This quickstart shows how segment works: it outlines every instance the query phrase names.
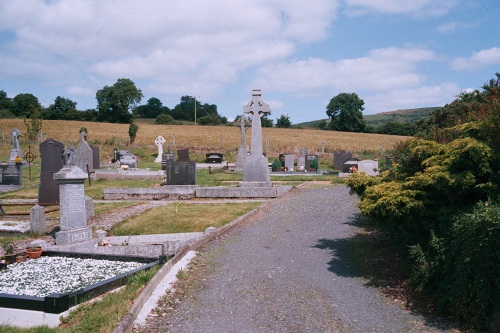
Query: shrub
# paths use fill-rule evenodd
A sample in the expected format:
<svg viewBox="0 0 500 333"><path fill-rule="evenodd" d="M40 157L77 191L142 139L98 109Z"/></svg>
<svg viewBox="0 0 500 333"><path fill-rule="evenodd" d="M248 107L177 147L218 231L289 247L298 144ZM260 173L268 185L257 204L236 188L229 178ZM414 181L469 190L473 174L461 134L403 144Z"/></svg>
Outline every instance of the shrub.
<svg viewBox="0 0 500 333"><path fill-rule="evenodd" d="M281 169L282 165L280 160L278 159L280 158L276 158L273 162L271 166L273 172L274 171L279 171Z"/></svg>
<svg viewBox="0 0 500 333"><path fill-rule="evenodd" d="M155 124L176 124L176 122L172 116L170 115L164 114L162 114L158 116L155 121Z"/></svg>

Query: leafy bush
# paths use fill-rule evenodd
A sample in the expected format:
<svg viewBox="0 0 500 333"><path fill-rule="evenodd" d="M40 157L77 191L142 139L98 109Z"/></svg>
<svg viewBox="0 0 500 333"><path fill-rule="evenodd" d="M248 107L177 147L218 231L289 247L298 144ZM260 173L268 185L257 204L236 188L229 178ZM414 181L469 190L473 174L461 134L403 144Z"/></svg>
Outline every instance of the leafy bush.
<svg viewBox="0 0 500 333"><path fill-rule="evenodd" d="M177 124L177 123L171 115L166 114L162 114L158 116L155 121L155 124L173 124L171 125Z"/></svg>

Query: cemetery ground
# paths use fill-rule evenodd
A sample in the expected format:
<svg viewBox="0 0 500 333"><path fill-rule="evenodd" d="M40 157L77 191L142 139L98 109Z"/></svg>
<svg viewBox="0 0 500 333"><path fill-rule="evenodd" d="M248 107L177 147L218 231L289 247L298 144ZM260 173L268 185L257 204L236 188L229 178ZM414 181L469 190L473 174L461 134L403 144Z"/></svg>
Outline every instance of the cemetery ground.
<svg viewBox="0 0 500 333"><path fill-rule="evenodd" d="M154 162L156 150L153 143L157 134L167 137L167 146L172 149L189 148L192 161L202 162L207 152L223 152L226 160L234 162L238 144L238 129L232 127L174 126L139 124L139 131L135 143L130 146L128 135L128 125L53 121L43 121L43 140L51 137L67 144L79 142L79 128L86 127L89 133L88 142L100 146L101 152L101 163L111 160L113 149L117 147L121 149L127 148L139 158L139 168L159 169L159 165ZM394 136L309 130L277 129L263 129L263 137L267 142L265 150L270 162L282 152L296 154L303 148L320 155L320 169L332 170L332 152L339 148L349 150L364 158L381 158L387 149L392 148L394 144L407 138ZM189 221L198 220L200 215L208 217L212 224L220 218L220 210L212 208L220 204L169 204L164 207L162 202L148 203L141 203L130 201L95 203L96 216L89 226L100 224L109 227L110 233L141 233L172 232L172 229L159 231L156 224L153 229L143 226L144 222L156 219L158 214L162 216L176 213L176 221L186 205L190 205L189 211L196 211L198 217L188 216ZM0 327L2 331L12 332L77 331L111 332L128 308L122 304L130 304L150 278L152 273L142 273L131 279L126 288L99 301L81 307L64 320L63 326L55 330L43 329L24 330L8 327ZM0 194L0 199L17 200L21 202L35 202L38 194L40 162L38 157L29 168L23 167L23 187L19 190ZM85 181L85 194L96 200L103 199L103 189L109 187L157 187L161 186L158 180L93 180L91 185ZM238 172L197 170L197 184L201 186L235 186L242 178L242 174ZM330 175L298 176L288 176L285 181L282 177L271 177L271 181L276 184L298 185L304 182L322 181L330 184L334 178ZM226 216L217 226L227 223L245 212L253 209L262 203L241 203L225 206L224 211L233 212L234 216ZM2 235L1 241L14 241L21 249L31 236L22 236ZM29 142L21 138L20 144L25 153L29 150L39 157L38 142ZM58 212L47 213L49 234L54 232L58 225ZM25 128L21 120L0 120L1 128ZM3 139L0 143L0 161L7 160L11 143ZM176 230L193 231L202 231L208 226L202 222L194 228ZM154 216L141 219L140 215L148 208ZM15 210L30 209L18 206Z"/></svg>

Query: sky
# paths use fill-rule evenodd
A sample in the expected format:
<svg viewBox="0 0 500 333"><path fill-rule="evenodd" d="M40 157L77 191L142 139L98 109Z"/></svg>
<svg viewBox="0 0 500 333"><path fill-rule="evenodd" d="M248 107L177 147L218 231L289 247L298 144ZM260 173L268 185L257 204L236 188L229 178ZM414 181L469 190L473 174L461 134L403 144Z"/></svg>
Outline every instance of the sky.
<svg viewBox="0 0 500 333"><path fill-rule="evenodd" d="M159 98L165 107L174 108L184 95L196 97L200 102L217 105L219 114L231 119L242 113L243 106L250 101L252 89L261 89L263 101L271 105L271 120L287 114L292 124L327 118L326 107L330 100L340 93L356 93L364 102L364 115L401 109L442 106L454 100L461 92L479 89L500 71L500 39L498 18L500 14L500 0L318 0L305 1L287 0L70 0L26 0L20 1L0 0L0 88L11 98L21 93L30 93L36 96L44 107L49 107L58 95L75 101L79 110L96 107L96 91L106 86L111 86L120 78L129 78L143 93L142 105L151 97Z"/></svg>

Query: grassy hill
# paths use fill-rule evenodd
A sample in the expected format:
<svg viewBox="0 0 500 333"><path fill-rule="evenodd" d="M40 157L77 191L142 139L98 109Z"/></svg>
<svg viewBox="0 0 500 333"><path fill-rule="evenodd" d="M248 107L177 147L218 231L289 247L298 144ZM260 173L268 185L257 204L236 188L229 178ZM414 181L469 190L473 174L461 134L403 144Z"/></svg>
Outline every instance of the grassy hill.
<svg viewBox="0 0 500 333"><path fill-rule="evenodd" d="M401 122L416 123L420 120L426 118L428 114L440 107L428 107L426 108L420 108L399 110L384 112L372 115L364 115L364 119L365 119L368 126L377 127L383 125L388 122ZM295 124L293 126L300 127L313 128L318 126L319 123L324 120L329 121L329 119L325 119L312 121Z"/></svg>

